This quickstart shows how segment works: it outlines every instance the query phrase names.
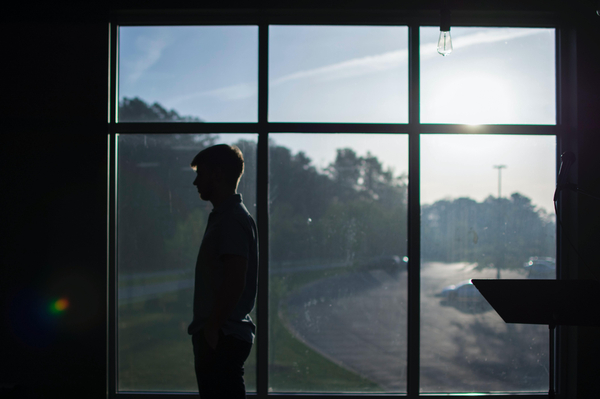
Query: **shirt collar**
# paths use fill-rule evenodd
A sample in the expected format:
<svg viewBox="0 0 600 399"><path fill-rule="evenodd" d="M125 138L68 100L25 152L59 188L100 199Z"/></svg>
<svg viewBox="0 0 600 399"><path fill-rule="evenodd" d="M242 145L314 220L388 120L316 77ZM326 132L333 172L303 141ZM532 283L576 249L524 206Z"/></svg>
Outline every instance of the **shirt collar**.
<svg viewBox="0 0 600 399"><path fill-rule="evenodd" d="M240 194L233 194L222 202L219 206L213 208L212 213L222 213L226 211L236 205L242 203L242 195Z"/></svg>

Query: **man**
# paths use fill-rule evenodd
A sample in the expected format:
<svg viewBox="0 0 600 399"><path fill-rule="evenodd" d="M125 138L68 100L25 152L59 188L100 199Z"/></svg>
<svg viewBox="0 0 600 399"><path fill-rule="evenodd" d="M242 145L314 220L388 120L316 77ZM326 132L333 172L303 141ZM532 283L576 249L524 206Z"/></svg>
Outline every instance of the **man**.
<svg viewBox="0 0 600 399"><path fill-rule="evenodd" d="M258 237L255 222L243 204L241 195L237 193L237 187L244 170L243 156L238 147L226 145L216 145L197 153L191 164L197 175L193 183L197 188L201 199L212 203L213 207L200 248L195 273L193 320L187 330L192 337L197 381L201 398L245 398L244 371L243 365L250 352L256 328L249 315L254 306L257 283L258 249Z"/></svg>

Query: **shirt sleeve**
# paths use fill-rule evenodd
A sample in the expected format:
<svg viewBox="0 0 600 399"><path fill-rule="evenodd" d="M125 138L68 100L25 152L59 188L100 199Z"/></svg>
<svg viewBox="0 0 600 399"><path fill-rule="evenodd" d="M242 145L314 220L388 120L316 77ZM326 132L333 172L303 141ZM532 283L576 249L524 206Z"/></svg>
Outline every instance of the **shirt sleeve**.
<svg viewBox="0 0 600 399"><path fill-rule="evenodd" d="M226 255L237 255L249 259L250 243L251 242L248 229L245 228L242 220L232 215L232 217L227 218L224 220L220 230L220 238L217 252L219 256Z"/></svg>

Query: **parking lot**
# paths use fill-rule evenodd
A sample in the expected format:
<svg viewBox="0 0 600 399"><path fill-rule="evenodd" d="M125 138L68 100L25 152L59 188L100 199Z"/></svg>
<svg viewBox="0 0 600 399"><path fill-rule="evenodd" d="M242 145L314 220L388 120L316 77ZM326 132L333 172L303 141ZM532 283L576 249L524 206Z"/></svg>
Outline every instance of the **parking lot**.
<svg viewBox="0 0 600 399"><path fill-rule="evenodd" d="M451 301L438 297L444 287L472 278L496 278L496 269L475 271L472 266L464 263L423 263L421 270L421 391L429 392L546 391L548 386L547 326L508 325L485 303ZM406 392L407 276L405 272L394 274L384 270L364 270L330 277L310 283L290 296L280 308L280 316L290 331L300 340L334 362L376 383L386 392ZM502 278L526 278L523 274L512 271L502 271Z"/></svg>

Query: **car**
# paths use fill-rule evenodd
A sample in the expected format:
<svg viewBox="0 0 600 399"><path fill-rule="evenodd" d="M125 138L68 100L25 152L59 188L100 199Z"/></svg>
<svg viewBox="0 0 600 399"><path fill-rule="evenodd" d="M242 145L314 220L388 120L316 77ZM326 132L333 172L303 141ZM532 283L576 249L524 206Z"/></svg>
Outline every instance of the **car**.
<svg viewBox="0 0 600 399"><path fill-rule="evenodd" d="M439 296L446 299L449 302L480 302L485 300L477 288L472 284L471 280L467 280L460 283L444 287Z"/></svg>
<svg viewBox="0 0 600 399"><path fill-rule="evenodd" d="M383 270L389 273L395 273L407 270L408 258L407 256L401 257L397 255L382 255L371 259L365 263L363 267L367 270Z"/></svg>
<svg viewBox="0 0 600 399"><path fill-rule="evenodd" d="M524 263L524 267L527 272L528 278L537 279L552 279L556 278L556 263L554 258L548 257L531 257L528 261Z"/></svg>

